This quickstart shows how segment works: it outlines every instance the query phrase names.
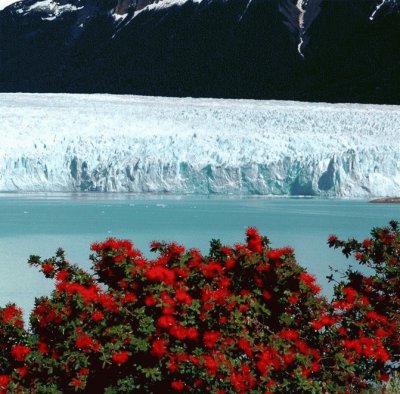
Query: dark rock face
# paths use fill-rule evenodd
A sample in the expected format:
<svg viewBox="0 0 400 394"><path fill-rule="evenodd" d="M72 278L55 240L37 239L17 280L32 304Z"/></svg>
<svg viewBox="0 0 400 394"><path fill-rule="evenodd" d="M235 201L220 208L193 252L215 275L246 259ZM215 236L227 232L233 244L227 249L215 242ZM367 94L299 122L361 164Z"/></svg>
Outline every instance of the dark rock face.
<svg viewBox="0 0 400 394"><path fill-rule="evenodd" d="M35 0L26 0L10 6L0 12L0 91L51 92L95 92L174 96L273 99L338 102L400 103L400 4L393 0L375 0L204 0L200 2L161 0L156 4L146 7L152 0L54 0L50 8Z"/></svg>
<svg viewBox="0 0 400 394"><path fill-rule="evenodd" d="M114 10L115 14L119 15L123 15L128 12L131 7L136 5L131 3L133 2L130 0L118 0L118 1L117 5Z"/></svg>

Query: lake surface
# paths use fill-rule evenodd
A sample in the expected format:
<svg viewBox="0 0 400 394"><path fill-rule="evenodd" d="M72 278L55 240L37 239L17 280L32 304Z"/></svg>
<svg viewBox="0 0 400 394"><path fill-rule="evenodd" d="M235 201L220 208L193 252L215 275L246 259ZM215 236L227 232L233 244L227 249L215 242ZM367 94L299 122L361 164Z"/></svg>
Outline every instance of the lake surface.
<svg viewBox="0 0 400 394"><path fill-rule="evenodd" d="M245 229L250 226L256 226L262 234L269 236L273 247L290 246L294 248L298 261L316 276L328 297L333 292L325 277L330 274L329 265L343 269L353 260L346 260L339 251L330 250L326 244L328 236L333 233L343 238L355 237L359 239L367 238L372 227L386 225L390 219L400 220L400 204L374 204L359 200L291 198L242 197L142 196L123 194L1 194L0 199L0 306L10 301L15 302L28 311L33 307L34 297L49 294L53 283L46 279L34 268L29 267L26 262L30 254L51 257L60 246L66 251L67 259L86 268L90 268L89 251L90 243L103 240L109 236L129 239L149 257L148 246L152 240L176 241L186 246L199 248L204 252L208 251L209 241L213 238L219 238L225 244L230 245L236 242L243 242Z"/></svg>

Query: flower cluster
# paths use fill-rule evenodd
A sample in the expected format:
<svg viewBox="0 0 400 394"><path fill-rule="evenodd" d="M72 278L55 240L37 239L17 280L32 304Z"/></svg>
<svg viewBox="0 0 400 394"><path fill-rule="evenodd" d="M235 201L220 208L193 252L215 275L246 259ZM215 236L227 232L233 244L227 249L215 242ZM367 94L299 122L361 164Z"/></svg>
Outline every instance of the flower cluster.
<svg viewBox="0 0 400 394"><path fill-rule="evenodd" d="M262 237L254 227L246 230L246 242L229 247L213 239L208 256L195 249L188 250L175 243L152 242L150 249L158 255L151 260L145 258L130 241L111 239L92 245L93 275L67 262L61 249L53 258L43 261L38 256L31 256L30 264L39 267L45 276L55 280L55 288L50 296L37 299L30 317L30 330L24 330L21 311L13 304L0 309L0 393L176 393L279 393L283 392L350 393L385 380L396 366L400 343L399 332L399 255L400 235L396 229L376 231L375 238L361 243L340 241L332 235L328 241L331 246L340 247L349 255L354 252L356 260L363 263L373 262L377 275L368 277L349 270L347 279L336 286L334 299L330 303L322 296L314 277L297 263L292 248L272 249L266 237Z"/></svg>

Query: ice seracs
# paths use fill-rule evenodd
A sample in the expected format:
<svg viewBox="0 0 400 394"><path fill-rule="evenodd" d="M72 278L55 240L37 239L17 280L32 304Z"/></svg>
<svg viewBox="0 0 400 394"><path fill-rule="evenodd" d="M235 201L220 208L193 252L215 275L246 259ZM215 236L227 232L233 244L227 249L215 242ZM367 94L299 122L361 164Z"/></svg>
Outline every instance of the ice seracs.
<svg viewBox="0 0 400 394"><path fill-rule="evenodd" d="M0 94L1 141L0 152L0 191L77 191L198 193L343 196L350 197L391 196L400 195L400 144L397 127L400 122L400 107L392 106L322 104L270 101L197 99L102 95Z"/></svg>

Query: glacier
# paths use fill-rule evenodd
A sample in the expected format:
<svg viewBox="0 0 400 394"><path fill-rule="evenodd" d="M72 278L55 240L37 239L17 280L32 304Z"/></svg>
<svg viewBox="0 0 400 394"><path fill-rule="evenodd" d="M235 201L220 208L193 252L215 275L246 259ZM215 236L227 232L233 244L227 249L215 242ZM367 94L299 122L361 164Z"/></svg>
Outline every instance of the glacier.
<svg viewBox="0 0 400 394"><path fill-rule="evenodd" d="M4 93L0 95L0 192L122 192L143 193L268 195L291 196L296 195L349 197L400 196L400 106L314 103L275 101L174 98L96 94L38 94Z"/></svg>

